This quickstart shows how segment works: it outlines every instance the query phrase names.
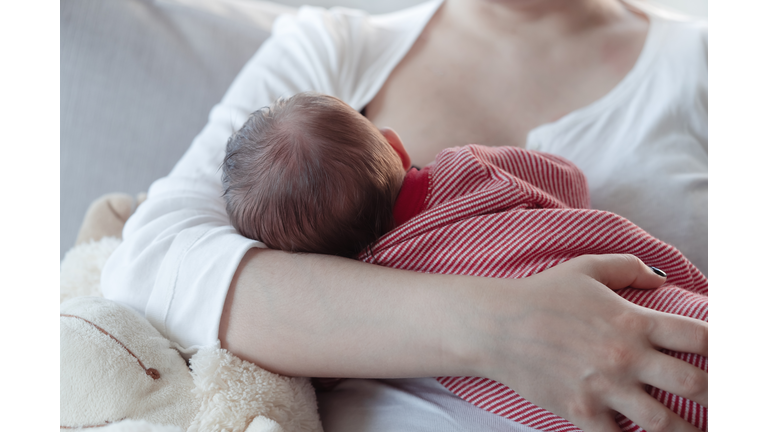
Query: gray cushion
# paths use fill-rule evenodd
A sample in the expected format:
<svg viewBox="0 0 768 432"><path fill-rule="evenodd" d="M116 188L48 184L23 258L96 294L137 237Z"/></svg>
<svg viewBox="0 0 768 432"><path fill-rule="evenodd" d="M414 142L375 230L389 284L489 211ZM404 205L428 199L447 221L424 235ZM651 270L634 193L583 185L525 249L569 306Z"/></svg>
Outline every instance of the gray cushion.
<svg viewBox="0 0 768 432"><path fill-rule="evenodd" d="M131 0L63 0L60 4L61 156L60 250L62 255L72 246L78 229L89 203L103 194L118 191L134 194L147 189L152 181L167 174L205 124L209 109L219 101L235 76L269 34L271 23L277 13L295 9L263 2L227 0L206 1L196 0L151 1Z"/></svg>

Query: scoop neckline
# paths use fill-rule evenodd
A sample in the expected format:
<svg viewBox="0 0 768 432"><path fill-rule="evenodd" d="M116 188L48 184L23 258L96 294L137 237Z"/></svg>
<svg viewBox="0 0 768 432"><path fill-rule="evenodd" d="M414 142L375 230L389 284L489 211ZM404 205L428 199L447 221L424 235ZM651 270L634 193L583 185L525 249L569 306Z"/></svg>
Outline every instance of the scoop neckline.
<svg viewBox="0 0 768 432"><path fill-rule="evenodd" d="M630 71L607 93L593 102L572 111L556 120L539 125L528 132L525 147L527 149L537 150L541 141L535 138L551 134L558 129L574 122L582 121L586 118L596 115L612 108L620 103L623 99L632 94L631 90L638 85L652 64L658 51L658 43L661 37L661 23L659 18L633 1L621 0L625 5L641 13L648 19L649 25L641 52Z"/></svg>

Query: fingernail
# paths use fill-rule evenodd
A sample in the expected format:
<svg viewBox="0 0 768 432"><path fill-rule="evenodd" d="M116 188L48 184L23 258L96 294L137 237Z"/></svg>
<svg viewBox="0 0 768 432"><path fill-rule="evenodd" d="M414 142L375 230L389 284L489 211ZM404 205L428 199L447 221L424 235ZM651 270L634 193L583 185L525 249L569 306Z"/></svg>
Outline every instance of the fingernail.
<svg viewBox="0 0 768 432"><path fill-rule="evenodd" d="M662 277L667 277L667 274L663 271L657 268L652 266L648 266L654 273Z"/></svg>

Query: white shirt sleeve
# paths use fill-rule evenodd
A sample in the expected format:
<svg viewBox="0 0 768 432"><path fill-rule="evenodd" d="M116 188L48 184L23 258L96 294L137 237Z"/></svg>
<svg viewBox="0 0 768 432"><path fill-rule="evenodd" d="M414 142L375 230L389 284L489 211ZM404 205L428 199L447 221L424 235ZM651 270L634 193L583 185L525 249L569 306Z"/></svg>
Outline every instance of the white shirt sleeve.
<svg viewBox="0 0 768 432"><path fill-rule="evenodd" d="M128 221L123 232L123 243L107 262L102 275L102 289L107 298L123 303L142 313L162 334L192 353L199 347L217 345L220 315L232 277L246 251L253 247L265 247L262 243L240 236L230 225L222 195L220 167L224 158L226 143L231 134L240 128L251 112L269 104L279 97L311 90L331 94L336 93L339 64L344 58L339 48L348 37L332 29L344 28L328 21L339 19L332 11L309 7L300 9L297 16L281 16L275 21L272 37L266 41L237 77L219 104L211 110L208 123L169 175L153 183L148 192L148 198Z"/></svg>

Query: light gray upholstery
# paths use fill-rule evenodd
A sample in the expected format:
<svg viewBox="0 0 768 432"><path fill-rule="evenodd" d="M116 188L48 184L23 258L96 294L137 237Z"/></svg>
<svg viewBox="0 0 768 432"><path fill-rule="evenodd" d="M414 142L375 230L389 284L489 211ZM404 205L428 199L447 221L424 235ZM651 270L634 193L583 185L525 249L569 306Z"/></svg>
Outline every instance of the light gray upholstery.
<svg viewBox="0 0 768 432"><path fill-rule="evenodd" d="M205 124L209 110L220 100L228 86L245 63L268 36L272 20L277 12L291 8L254 2L232 1L62 0L60 4L61 22L61 130L61 167L60 250L62 254L72 246L78 229L89 203L103 194L117 191L135 194L148 188L152 181L167 174Z"/></svg>

